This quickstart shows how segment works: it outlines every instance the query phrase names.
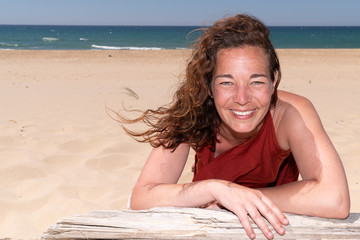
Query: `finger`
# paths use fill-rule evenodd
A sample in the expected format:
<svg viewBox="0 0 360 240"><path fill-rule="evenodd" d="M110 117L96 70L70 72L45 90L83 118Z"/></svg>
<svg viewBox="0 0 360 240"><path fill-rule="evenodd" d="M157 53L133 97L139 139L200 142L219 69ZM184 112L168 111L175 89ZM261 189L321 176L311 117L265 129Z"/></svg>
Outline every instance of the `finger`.
<svg viewBox="0 0 360 240"><path fill-rule="evenodd" d="M248 211L250 216L262 232L266 238L271 239L275 238L274 237L274 235L271 231L266 222L264 218L260 213L258 209L254 207L251 207Z"/></svg>
<svg viewBox="0 0 360 240"><path fill-rule="evenodd" d="M264 197L263 201L269 206L279 219L283 225L288 225L289 223L289 221L282 211L276 206L278 205L274 205L276 204L272 202L269 198L265 197Z"/></svg>
<svg viewBox="0 0 360 240"><path fill-rule="evenodd" d="M282 224L279 219L269 207L266 207L258 210L260 211L254 216L254 220L259 227L261 228L265 235L265 236L269 237L272 235L268 232L270 231L271 232L264 218L266 218L268 222L280 236L285 234L285 230Z"/></svg>
<svg viewBox="0 0 360 240"><path fill-rule="evenodd" d="M284 235L285 233L285 228L282 226L288 224L288 221L286 217L283 213L272 201L268 199L267 200L263 199L266 204L260 206L259 209L260 213L265 217L279 235Z"/></svg>
<svg viewBox="0 0 360 240"><path fill-rule="evenodd" d="M255 239L256 236L254 231L250 223L248 216L246 212L243 212L239 213L235 213L238 217L240 221L240 222L244 228L245 231L249 237L249 238L254 239Z"/></svg>

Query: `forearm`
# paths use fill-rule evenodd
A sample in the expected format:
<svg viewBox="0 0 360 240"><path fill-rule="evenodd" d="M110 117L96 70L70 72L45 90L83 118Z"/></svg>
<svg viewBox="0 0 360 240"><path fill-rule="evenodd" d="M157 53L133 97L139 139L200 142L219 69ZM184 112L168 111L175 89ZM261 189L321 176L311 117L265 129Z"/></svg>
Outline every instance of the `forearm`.
<svg viewBox="0 0 360 240"><path fill-rule="evenodd" d="M204 180L206 181L201 181L183 184L158 184L138 185L133 189L130 205L131 209L146 209L154 207L164 206L185 207L199 207L207 204L215 200L210 190L212 186L216 180Z"/></svg>
<svg viewBox="0 0 360 240"><path fill-rule="evenodd" d="M235 213L238 217L245 230L250 238L255 238L255 234L249 221L248 215L254 220L268 239L272 239L274 236L262 216L266 218L276 231L282 236L285 232L283 225L288 225L288 221L281 211L273 204L269 198L257 190L244 187L227 181L219 180L205 180L187 184L147 184L145 185L137 184L134 189L131 204L131 209L144 209L159 206L194 207L199 207L207 205L210 203L215 203L220 205Z"/></svg>
<svg viewBox="0 0 360 240"><path fill-rule="evenodd" d="M339 184L329 184L321 183L315 180L301 180L301 181L270 188L259 189L262 193L270 198L282 211L296 214L300 214L330 218L346 218L349 212L349 194L347 188L339 186Z"/></svg>

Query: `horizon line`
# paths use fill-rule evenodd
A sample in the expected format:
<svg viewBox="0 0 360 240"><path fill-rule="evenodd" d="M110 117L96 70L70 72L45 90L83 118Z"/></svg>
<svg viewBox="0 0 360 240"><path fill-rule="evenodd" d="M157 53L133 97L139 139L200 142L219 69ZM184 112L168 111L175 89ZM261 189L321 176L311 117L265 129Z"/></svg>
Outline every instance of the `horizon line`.
<svg viewBox="0 0 360 240"><path fill-rule="evenodd" d="M83 27L87 26L92 27L211 27L211 25L176 25L162 25L158 24L150 25L146 24L142 25L134 24L85 24L21 24L15 23L17 24L0 24L0 26L74 26ZM360 27L360 25L265 25L268 27Z"/></svg>

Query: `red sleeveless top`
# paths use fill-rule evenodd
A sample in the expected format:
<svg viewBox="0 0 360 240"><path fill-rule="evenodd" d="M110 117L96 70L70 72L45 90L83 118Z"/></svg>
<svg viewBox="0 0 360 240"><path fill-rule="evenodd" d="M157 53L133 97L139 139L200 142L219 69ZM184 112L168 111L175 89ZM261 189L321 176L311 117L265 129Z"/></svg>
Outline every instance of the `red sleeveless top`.
<svg viewBox="0 0 360 240"><path fill-rule="evenodd" d="M221 154L215 158L211 146L203 146L196 151L195 160L195 165L193 181L212 179L218 179L227 180L251 188L260 188L280 185L298 180L299 172L290 150L285 151L280 148L277 142L275 131L271 114L268 113L261 129L256 136L253 137Z"/></svg>

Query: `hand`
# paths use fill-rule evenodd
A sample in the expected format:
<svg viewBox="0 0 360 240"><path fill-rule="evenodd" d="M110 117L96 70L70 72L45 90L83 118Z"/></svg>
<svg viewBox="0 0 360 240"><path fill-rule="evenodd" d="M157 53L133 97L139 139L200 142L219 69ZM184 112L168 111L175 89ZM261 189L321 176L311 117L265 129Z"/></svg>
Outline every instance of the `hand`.
<svg viewBox="0 0 360 240"><path fill-rule="evenodd" d="M256 236L251 226L248 216L251 217L261 230L266 238L273 239L274 235L269 228L264 219L265 217L279 235L285 235L285 230L283 226L288 224L288 220L279 208L267 197L259 190L247 188L236 184L224 181L220 181L222 186L214 187L212 191L216 200L215 204L218 206L223 206L237 215L247 234L253 240ZM207 207L214 207L214 204L211 204Z"/></svg>
<svg viewBox="0 0 360 240"><path fill-rule="evenodd" d="M207 209L214 210L224 209L224 207L220 205L217 201L212 201L214 202L210 202L202 206L199 207L202 208Z"/></svg>

